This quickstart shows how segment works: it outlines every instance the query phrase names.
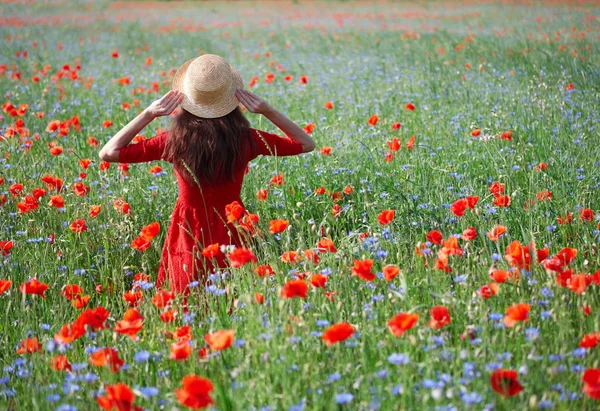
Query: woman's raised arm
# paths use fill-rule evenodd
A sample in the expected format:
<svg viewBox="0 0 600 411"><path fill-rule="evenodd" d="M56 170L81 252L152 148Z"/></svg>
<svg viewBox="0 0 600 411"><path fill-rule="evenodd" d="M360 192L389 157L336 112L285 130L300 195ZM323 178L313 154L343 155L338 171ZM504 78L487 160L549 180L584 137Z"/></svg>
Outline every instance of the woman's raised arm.
<svg viewBox="0 0 600 411"><path fill-rule="evenodd" d="M302 145L302 153L312 152L316 147L315 143L309 135L305 133L302 129L284 115L269 105L265 100L246 90L239 88L236 92L236 96L241 103L251 112L263 115L282 131L290 138L298 142Z"/></svg>
<svg viewBox="0 0 600 411"><path fill-rule="evenodd" d="M102 160L110 162L117 162L119 158L119 150L127 146L136 135L151 122L158 117L170 115L181 102L185 95L179 91L171 90L160 99L155 101L134 119L115 134L104 146L99 152L99 156Z"/></svg>

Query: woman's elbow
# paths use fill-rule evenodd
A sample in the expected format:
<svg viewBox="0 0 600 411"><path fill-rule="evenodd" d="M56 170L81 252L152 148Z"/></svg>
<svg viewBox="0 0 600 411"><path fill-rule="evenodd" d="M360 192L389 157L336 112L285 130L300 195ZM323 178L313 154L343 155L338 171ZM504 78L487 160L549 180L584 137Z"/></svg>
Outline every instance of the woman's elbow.
<svg viewBox="0 0 600 411"><path fill-rule="evenodd" d="M315 142L314 141L310 143L308 143L303 145L303 153L307 153L311 152L315 150L316 146Z"/></svg>
<svg viewBox="0 0 600 411"><path fill-rule="evenodd" d="M118 151L116 152L111 151L103 149L101 149L99 153L99 157L102 161L113 162L117 161L118 159Z"/></svg>

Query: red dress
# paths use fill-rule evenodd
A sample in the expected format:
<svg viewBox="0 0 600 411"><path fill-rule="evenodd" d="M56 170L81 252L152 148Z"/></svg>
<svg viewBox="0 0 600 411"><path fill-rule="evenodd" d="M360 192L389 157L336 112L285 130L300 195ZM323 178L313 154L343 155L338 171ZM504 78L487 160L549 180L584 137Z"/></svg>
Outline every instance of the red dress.
<svg viewBox="0 0 600 411"><path fill-rule="evenodd" d="M215 266L225 267L225 257L221 252L214 264L199 254L207 246L212 244L240 246L241 241L236 229L232 224L226 224L225 206L237 200L243 206L240 194L247 163L260 155L270 155L285 156L296 155L302 153L302 146L299 142L262 131L251 129L249 134L242 137L242 144L246 144L246 158L241 161L233 181L225 181L220 184L210 184L199 180L202 192L195 182L190 183L175 169L175 173L179 189L179 195L172 216L162 254L156 286L162 288L167 277L172 291L187 293L187 287L190 282L198 280L202 287L208 274ZM153 138L122 148L119 152L119 163L135 163L164 160L163 153L169 133L163 133ZM254 141L253 149L250 139Z"/></svg>

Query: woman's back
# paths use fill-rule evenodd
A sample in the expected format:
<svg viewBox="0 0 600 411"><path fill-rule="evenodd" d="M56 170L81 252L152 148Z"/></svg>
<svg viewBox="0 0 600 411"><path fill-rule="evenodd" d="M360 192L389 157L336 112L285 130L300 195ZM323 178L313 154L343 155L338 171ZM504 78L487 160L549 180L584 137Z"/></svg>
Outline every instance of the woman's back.
<svg viewBox="0 0 600 411"><path fill-rule="evenodd" d="M200 176L189 177L189 173L181 172L181 165L175 171L179 189L179 195L178 202L184 202L187 207L198 208L204 208L205 204L224 212L224 206L234 201L242 202L240 196L243 181L249 162L261 155L267 155L288 156L300 154L302 150L302 145L292 139L280 137L274 134L249 128L249 132L244 135L240 136L240 156L235 164L233 178L222 178L213 182L204 179ZM136 144L132 144L120 150L119 155L119 162L126 163L135 163L162 160L170 161L165 155L170 136L170 132L165 132L151 139L145 140ZM189 147L190 152L195 152L194 147Z"/></svg>

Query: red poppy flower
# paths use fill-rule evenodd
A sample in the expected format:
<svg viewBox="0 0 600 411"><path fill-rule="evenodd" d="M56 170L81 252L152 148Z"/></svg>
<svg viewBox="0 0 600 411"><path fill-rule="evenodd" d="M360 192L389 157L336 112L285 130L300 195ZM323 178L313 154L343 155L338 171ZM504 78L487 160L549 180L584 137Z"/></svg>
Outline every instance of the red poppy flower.
<svg viewBox="0 0 600 411"><path fill-rule="evenodd" d="M270 234L274 234L282 232L287 228L289 224L289 220L286 220L276 219L269 222L269 230Z"/></svg>
<svg viewBox="0 0 600 411"><path fill-rule="evenodd" d="M175 319L176 313L177 315L177 310L170 309L164 311L159 314L159 317L163 323L172 323Z"/></svg>
<svg viewBox="0 0 600 411"><path fill-rule="evenodd" d="M410 111L414 111L415 109L415 107L413 103L408 103L405 105L405 109Z"/></svg>
<svg viewBox="0 0 600 411"><path fill-rule="evenodd" d="M90 187L89 186L85 186L83 183L79 182L73 184L72 187L76 195L81 197L84 196L89 193L90 189Z"/></svg>
<svg viewBox="0 0 600 411"><path fill-rule="evenodd" d="M185 340L181 340L183 341L178 341L171 344L171 348L170 359L177 360L185 360L191 355L192 351L192 347L189 341Z"/></svg>
<svg viewBox="0 0 600 411"><path fill-rule="evenodd" d="M72 232L76 233L81 233L87 230L87 227L85 221L81 219L80 219L73 221L69 227Z"/></svg>
<svg viewBox="0 0 600 411"><path fill-rule="evenodd" d="M254 294L254 299L257 304L263 304L265 299L264 295L262 293L258 293L258 292Z"/></svg>
<svg viewBox="0 0 600 411"><path fill-rule="evenodd" d="M498 284L492 282L488 284L483 286L477 291L480 296L485 299L491 298L493 296L497 295L499 288Z"/></svg>
<svg viewBox="0 0 600 411"><path fill-rule="evenodd" d="M446 307L442 306L434 306L430 311L430 318L429 325L431 328L438 329L442 328L451 323L451 319L449 311Z"/></svg>
<svg viewBox="0 0 600 411"><path fill-rule="evenodd" d="M475 129L471 131L471 136L476 137L476 136L480 136L481 132L481 130L479 129Z"/></svg>
<svg viewBox="0 0 600 411"><path fill-rule="evenodd" d="M336 343L343 341L347 339L353 335L355 331L354 327L350 324L346 322L342 322L333 325L326 329L323 333L321 338L328 347Z"/></svg>
<svg viewBox="0 0 600 411"><path fill-rule="evenodd" d="M265 201L267 198L268 194L268 190L264 189L262 189L257 192L256 196L259 201Z"/></svg>
<svg viewBox="0 0 600 411"><path fill-rule="evenodd" d="M272 275L274 275L274 272L271 266L267 265L258 265L260 266L256 267L255 271L259 277L264 277Z"/></svg>
<svg viewBox="0 0 600 411"><path fill-rule="evenodd" d="M494 196L494 197L498 197L499 196L504 192L505 188L505 184L496 181L491 184L488 189Z"/></svg>
<svg viewBox="0 0 600 411"><path fill-rule="evenodd" d="M207 333L204 337L205 342L209 345L210 349L214 351L218 351L226 349L231 346L234 340L235 331L232 329L228 330L221 330L211 333Z"/></svg>
<svg viewBox="0 0 600 411"><path fill-rule="evenodd" d="M316 288L326 288L326 283L328 278L326 275L318 274L313 274L311 277L311 285Z"/></svg>
<svg viewBox="0 0 600 411"><path fill-rule="evenodd" d="M426 236L427 240L434 244L441 244L441 243L443 239L442 233L436 230L431 230Z"/></svg>
<svg viewBox="0 0 600 411"><path fill-rule="evenodd" d="M584 335L580 342L579 347L582 348L590 349L596 347L599 343L600 345L600 332L597 332L593 333Z"/></svg>
<svg viewBox="0 0 600 411"><path fill-rule="evenodd" d="M116 384L106 386L106 395L97 397L96 400L99 406L105 410L130 411L140 411L143 409L132 404L135 400L136 396L129 386L124 383L118 383Z"/></svg>
<svg viewBox="0 0 600 411"><path fill-rule="evenodd" d="M51 368L57 371L62 371L67 370L71 371L71 365L69 362L67 357L62 355L58 355L54 357L50 360Z"/></svg>
<svg viewBox="0 0 600 411"><path fill-rule="evenodd" d="M388 321L388 328L392 334L396 337L400 337L407 331L414 327L417 322L419 318L419 315L415 313L400 313Z"/></svg>
<svg viewBox="0 0 600 411"><path fill-rule="evenodd" d="M336 253L337 251L333 241L331 239L327 238L323 238L318 241L316 249L320 252L327 252Z"/></svg>
<svg viewBox="0 0 600 411"><path fill-rule="evenodd" d="M69 284L71 285L66 285L63 289L61 293L67 300L72 300L83 293L83 289L78 285L74 284Z"/></svg>
<svg viewBox="0 0 600 411"><path fill-rule="evenodd" d="M39 203L37 201L33 196L27 195L26 194L24 201L17 203L17 208L19 213L23 214L37 209L39 207Z"/></svg>
<svg viewBox="0 0 600 411"><path fill-rule="evenodd" d="M237 247L236 249L229 253L228 257L231 265L234 268L238 268L249 263L253 262L257 262L257 259L254 253L250 250L246 248L242 247Z"/></svg>
<svg viewBox="0 0 600 411"><path fill-rule="evenodd" d="M283 184L284 183L283 174L278 174L271 178L270 183L270 185L274 185L279 186Z"/></svg>
<svg viewBox="0 0 600 411"><path fill-rule="evenodd" d="M371 271L373 264L373 260L369 259L365 259L361 260L353 260L353 266L351 270L354 276L356 275L363 280L369 282L374 280L377 276Z"/></svg>
<svg viewBox="0 0 600 411"><path fill-rule="evenodd" d="M34 337L32 338L28 338L21 341L21 346L16 350L17 354L30 354L43 351L42 346L39 341L38 338Z"/></svg>
<svg viewBox="0 0 600 411"><path fill-rule="evenodd" d="M3 256L7 256L9 255L11 250L13 247L13 242L11 241L0 241L0 254Z"/></svg>
<svg viewBox="0 0 600 411"><path fill-rule="evenodd" d="M391 209L387 209L389 210L384 210L378 215L377 219L379 223L383 226L388 224L392 221L393 221L395 214L395 210Z"/></svg>
<svg viewBox="0 0 600 411"><path fill-rule="evenodd" d="M114 331L119 334L128 335L131 339L135 341L138 332L142 329L144 320L140 313L135 309L129 308L125 313L123 319L117 322L114 327Z"/></svg>
<svg viewBox="0 0 600 411"><path fill-rule="evenodd" d="M142 292L139 290L137 291L131 290L124 292L123 296L123 300L127 302L132 307L137 305L144 300L144 296Z"/></svg>
<svg viewBox="0 0 600 411"><path fill-rule="evenodd" d="M332 147L326 146L320 150L320 154L327 156L329 156L331 155Z"/></svg>
<svg viewBox="0 0 600 411"><path fill-rule="evenodd" d="M53 195L52 197L51 195L48 205L54 207L58 209L60 209L64 208L64 200L62 196L58 195Z"/></svg>
<svg viewBox="0 0 600 411"><path fill-rule="evenodd" d="M531 261L531 253L529 247L522 245L517 239L507 246L505 256L504 256L511 266L528 270L530 269Z"/></svg>
<svg viewBox="0 0 600 411"><path fill-rule="evenodd" d="M400 149L402 141L402 140L397 138L393 138L391 141L387 142L388 148L389 146L390 151L395 152L396 152Z"/></svg>
<svg viewBox="0 0 600 411"><path fill-rule="evenodd" d="M334 105L333 102L330 101L325 103L324 107L329 110L333 109Z"/></svg>
<svg viewBox="0 0 600 411"><path fill-rule="evenodd" d="M77 320L72 323L63 325L59 331L54 336L55 341L61 344L69 344L79 339L85 334L85 330L84 326L82 322Z"/></svg>
<svg viewBox="0 0 600 411"><path fill-rule="evenodd" d="M584 222L589 221L594 221L594 213L591 209L587 208L583 208L580 212L580 220Z"/></svg>
<svg viewBox="0 0 600 411"><path fill-rule="evenodd" d="M563 216L557 216L557 222L559 225L563 225L571 223L573 219L572 216L572 212L571 214L570 212Z"/></svg>
<svg viewBox="0 0 600 411"><path fill-rule="evenodd" d="M284 284L281 290L280 294L281 298L287 299L296 297L306 299L307 295L308 289L306 282L300 279L290 280Z"/></svg>
<svg viewBox="0 0 600 411"><path fill-rule="evenodd" d="M507 230L505 226L497 225L492 228L487 234L488 238L492 241L496 241L505 234Z"/></svg>
<svg viewBox="0 0 600 411"><path fill-rule="evenodd" d="M139 251L143 251L147 250L150 246L151 242L141 237L136 237L130 244L130 246L135 249Z"/></svg>
<svg viewBox="0 0 600 411"><path fill-rule="evenodd" d="M382 270L386 281L391 281L400 273L400 269L397 266L393 265L385 265Z"/></svg>
<svg viewBox="0 0 600 411"><path fill-rule="evenodd" d="M112 373L116 373L125 363L120 357L119 359L118 351L113 348L106 347L108 348L99 349L92 353L89 357L89 361L93 366L100 367L109 366Z"/></svg>
<svg viewBox="0 0 600 411"><path fill-rule="evenodd" d="M74 308L79 309L85 308L88 305L91 298L90 295L80 295L82 296L78 296L71 301L71 304Z"/></svg>
<svg viewBox="0 0 600 411"><path fill-rule="evenodd" d="M169 305L171 301L173 301L175 297L175 293L165 290L159 290L156 295L152 297L151 302L159 309L163 309Z"/></svg>
<svg viewBox="0 0 600 411"><path fill-rule="evenodd" d="M471 227L470 227L466 229L465 229L462 234L461 237L464 241L471 241L475 239L477 235L477 232L475 228Z"/></svg>
<svg viewBox="0 0 600 411"><path fill-rule="evenodd" d="M584 373L582 379L584 384L582 390L582 392L586 394L590 399L600 400L600 369L596 368L588 368Z"/></svg>
<svg viewBox="0 0 600 411"><path fill-rule="evenodd" d="M129 204L123 198L119 198L114 200L113 205L113 209L116 211L125 215L130 215L131 213L131 208Z"/></svg>
<svg viewBox="0 0 600 411"><path fill-rule="evenodd" d="M490 383L493 390L499 394L505 397L511 397L516 395L524 389L518 380L518 373L514 370L510 370L500 369L493 372L490 379Z"/></svg>
<svg viewBox="0 0 600 411"><path fill-rule="evenodd" d="M192 327L190 326L180 326L182 327L178 327L175 333L177 340L190 340L193 338L192 331Z"/></svg>
<svg viewBox="0 0 600 411"><path fill-rule="evenodd" d="M562 249L557 253L556 257L560 262L561 260L563 266L566 266L570 264L576 257L578 253L577 249L573 248L569 248L567 247Z"/></svg>
<svg viewBox="0 0 600 411"><path fill-rule="evenodd" d="M506 207L510 206L511 202L511 200L510 196L506 195L502 195L504 196L498 196L493 202L493 204L499 207Z"/></svg>
<svg viewBox="0 0 600 411"><path fill-rule="evenodd" d="M35 294L40 296L44 299L46 298L44 294L49 287L48 285L40 282L34 278L25 283L20 285L20 290L22 294Z"/></svg>
<svg viewBox="0 0 600 411"><path fill-rule="evenodd" d="M153 222L143 227L140 233L140 237L146 239L144 240L150 241L160 233L160 224L157 222Z"/></svg>
<svg viewBox="0 0 600 411"><path fill-rule="evenodd" d="M524 303L516 304L511 306L507 308L505 317L504 318L504 324L508 327L514 327L518 322L523 321L528 321L529 317L530 304Z"/></svg>
<svg viewBox="0 0 600 411"><path fill-rule="evenodd" d="M468 206L468 201L465 199L459 199L452 204L450 210L453 214L459 217L463 216Z"/></svg>
<svg viewBox="0 0 600 411"><path fill-rule="evenodd" d="M394 123L393 123L391 127L393 131L394 130L397 130L401 128L401 124L400 122L396 122Z"/></svg>
<svg viewBox="0 0 600 411"><path fill-rule="evenodd" d="M295 263L301 260L296 251L290 251L292 250L284 252L281 256L281 261L285 262L286 263Z"/></svg>
<svg viewBox="0 0 600 411"><path fill-rule="evenodd" d="M478 203L479 197L480 196L468 196L467 198L466 196L467 203L467 207L470 209L474 209L475 205Z"/></svg>
<svg viewBox="0 0 600 411"><path fill-rule="evenodd" d="M111 313L108 310L101 306L94 309L90 309L86 310L81 313L76 321L78 323L82 326L86 325L93 330L98 330L102 329L107 328L105 323Z"/></svg>
<svg viewBox="0 0 600 411"><path fill-rule="evenodd" d="M182 380L182 388L175 389L175 394L180 404L187 407L195 410L205 408L216 403L214 401L209 394L213 391L214 387L211 381L205 378L194 375L187 375Z"/></svg>
<svg viewBox="0 0 600 411"><path fill-rule="evenodd" d="M578 274L572 276L569 281L567 287L572 291L577 294L583 294L590 283L591 276L582 274Z"/></svg>
<svg viewBox="0 0 600 411"><path fill-rule="evenodd" d="M309 135L313 133L315 126L315 124L313 123L308 123L304 128L304 132Z"/></svg>
<svg viewBox="0 0 600 411"><path fill-rule="evenodd" d="M214 258L221 253L220 251L220 247L219 243L214 243L204 248L201 252L202 255L206 258L210 259Z"/></svg>
<svg viewBox="0 0 600 411"><path fill-rule="evenodd" d="M379 117L377 115L373 115L369 118L368 123L371 126L375 126L377 123L379 119Z"/></svg>
<svg viewBox="0 0 600 411"><path fill-rule="evenodd" d="M10 288L12 284L12 281L10 280L0 280L0 296Z"/></svg>
<svg viewBox="0 0 600 411"><path fill-rule="evenodd" d="M34 199L37 200L42 197L46 195L46 190L45 190L42 188L34 188L31 193Z"/></svg>
<svg viewBox="0 0 600 411"><path fill-rule="evenodd" d="M226 205L225 209L225 213L227 218L227 222L230 223L234 222L239 220L245 212L246 210L239 202L235 201L231 203Z"/></svg>
<svg viewBox="0 0 600 411"><path fill-rule="evenodd" d="M504 283L508 279L509 273L508 271L502 270L493 270L490 276L495 282L500 283Z"/></svg>

